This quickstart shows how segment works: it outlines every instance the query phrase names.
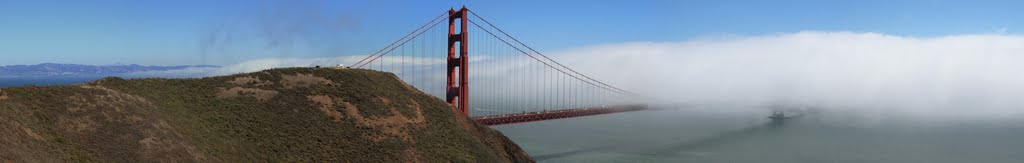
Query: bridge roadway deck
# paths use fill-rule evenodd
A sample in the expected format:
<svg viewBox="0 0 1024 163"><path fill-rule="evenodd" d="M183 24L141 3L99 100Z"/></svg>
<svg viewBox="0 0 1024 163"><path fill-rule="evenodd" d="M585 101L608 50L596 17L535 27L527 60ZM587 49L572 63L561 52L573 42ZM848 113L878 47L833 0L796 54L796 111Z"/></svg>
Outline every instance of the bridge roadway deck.
<svg viewBox="0 0 1024 163"><path fill-rule="evenodd" d="M627 105L605 106L570 109L557 110L533 112L529 112L509 114L505 114L476 117L471 118L479 122L490 126L538 121L568 118L588 116L624 112L646 110L648 109L647 105L638 104L636 105Z"/></svg>

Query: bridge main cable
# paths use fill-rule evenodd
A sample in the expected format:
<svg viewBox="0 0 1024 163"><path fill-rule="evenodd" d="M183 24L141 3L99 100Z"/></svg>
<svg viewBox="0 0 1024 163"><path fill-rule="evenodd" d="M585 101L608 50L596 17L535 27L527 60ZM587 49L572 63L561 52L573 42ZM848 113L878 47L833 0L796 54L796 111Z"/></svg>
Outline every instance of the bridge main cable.
<svg viewBox="0 0 1024 163"><path fill-rule="evenodd" d="M468 10L470 14L478 18L488 25L512 40L544 58L554 63L559 66L585 78L605 86L616 90L619 92L632 95L638 95L638 94L607 84L598 80L592 78L584 74L578 72L550 58L522 42L517 39L506 32L497 27L488 21L471 10ZM479 24L478 26L475 22L469 21L474 24L479 28L484 29ZM499 37L495 35L491 34L493 37ZM497 38L501 41L503 39ZM523 53L527 53L524 50ZM483 30L487 31L486 29ZM576 78L582 80L582 79Z"/></svg>
<svg viewBox="0 0 1024 163"><path fill-rule="evenodd" d="M471 20L468 20L469 22L497 39L508 45L514 49L547 66L557 71L574 78L578 80L586 82L589 84L600 87L600 88L608 90L619 93L630 94L629 92L623 92L617 91L613 89L600 86L589 81L582 79L563 70L555 67L552 65L548 63L543 61L536 57L517 47L505 40L500 38L499 37L488 30L484 29L483 27Z"/></svg>
<svg viewBox="0 0 1024 163"><path fill-rule="evenodd" d="M434 27L438 24L444 21L437 21L441 18L447 15L447 12L445 12L411 32L385 47L375 52L363 59L352 65L351 67L356 68L360 68L389 53L398 47L403 45L410 40L413 40L409 36L416 34L413 38L417 37L421 34ZM429 27L431 28L422 29L432 23L434 24ZM381 52L388 48L392 48L386 52L382 53ZM395 45L400 42L402 42L401 44ZM366 61L371 58L374 58L368 61ZM381 56L375 56L379 54ZM406 40L403 42L401 41Z"/></svg>

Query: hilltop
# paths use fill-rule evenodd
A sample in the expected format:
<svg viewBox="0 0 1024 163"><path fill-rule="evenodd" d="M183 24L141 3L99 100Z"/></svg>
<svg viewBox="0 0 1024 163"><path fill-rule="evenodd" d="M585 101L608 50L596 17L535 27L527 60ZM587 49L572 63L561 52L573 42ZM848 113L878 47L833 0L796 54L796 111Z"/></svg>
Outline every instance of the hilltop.
<svg viewBox="0 0 1024 163"><path fill-rule="evenodd" d="M520 148L498 132L457 113L442 100L419 91L400 80L393 74L360 69L303 68L283 68L251 73L193 79L125 79L110 77L84 84L56 86L3 88L0 92L0 161L33 162L150 162L154 161L193 162L244 162L263 161L288 162L533 162Z"/></svg>

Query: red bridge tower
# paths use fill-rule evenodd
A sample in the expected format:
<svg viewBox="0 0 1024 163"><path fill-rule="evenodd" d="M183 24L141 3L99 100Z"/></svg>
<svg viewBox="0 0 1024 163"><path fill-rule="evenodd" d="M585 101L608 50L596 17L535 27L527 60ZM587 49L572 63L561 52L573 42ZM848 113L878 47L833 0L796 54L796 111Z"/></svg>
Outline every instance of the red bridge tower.
<svg viewBox="0 0 1024 163"><path fill-rule="evenodd" d="M448 18L449 22L448 47L447 74L447 84L446 101L453 105L459 111L468 116L468 66L467 19L468 9L464 7L459 10L450 9ZM456 34L456 19L458 19L460 27ZM455 55L458 51L458 56Z"/></svg>

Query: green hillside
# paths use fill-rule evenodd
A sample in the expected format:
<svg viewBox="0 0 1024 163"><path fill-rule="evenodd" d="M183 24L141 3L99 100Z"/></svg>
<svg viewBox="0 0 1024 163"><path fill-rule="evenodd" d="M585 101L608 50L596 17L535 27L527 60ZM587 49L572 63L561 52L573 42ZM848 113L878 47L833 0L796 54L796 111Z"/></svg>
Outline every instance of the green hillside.
<svg viewBox="0 0 1024 163"><path fill-rule="evenodd" d="M76 85L4 88L0 92L0 161L29 162L145 162L162 161L185 162L251 162L256 161L297 162L533 162L520 148L498 132L475 122L456 112L442 100L419 91L401 81L394 74L358 69L307 68L284 68L244 74L196 79L134 79L106 78L95 82Z"/></svg>

